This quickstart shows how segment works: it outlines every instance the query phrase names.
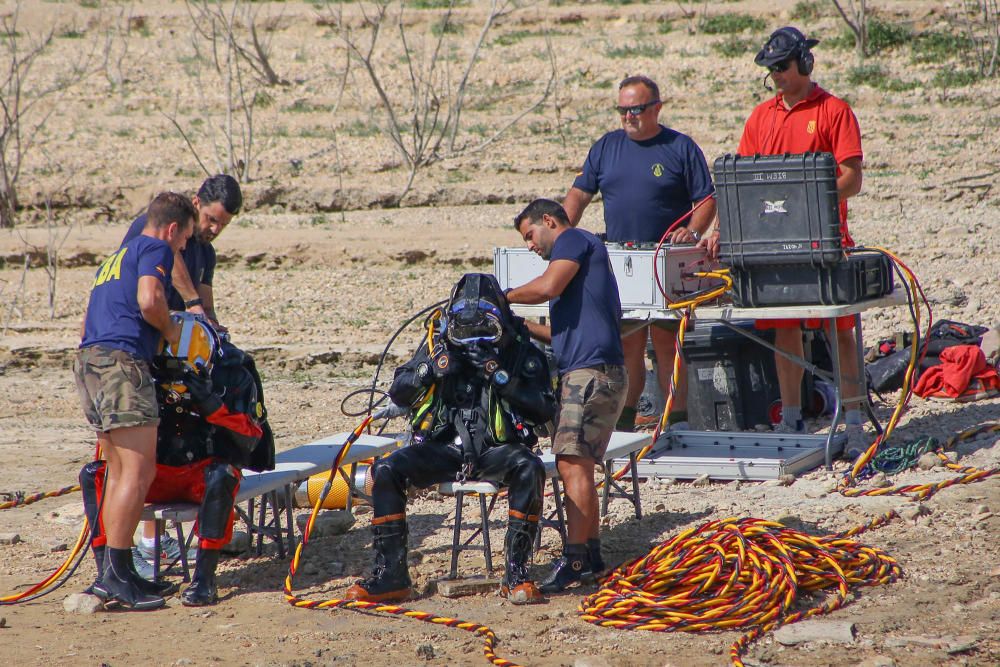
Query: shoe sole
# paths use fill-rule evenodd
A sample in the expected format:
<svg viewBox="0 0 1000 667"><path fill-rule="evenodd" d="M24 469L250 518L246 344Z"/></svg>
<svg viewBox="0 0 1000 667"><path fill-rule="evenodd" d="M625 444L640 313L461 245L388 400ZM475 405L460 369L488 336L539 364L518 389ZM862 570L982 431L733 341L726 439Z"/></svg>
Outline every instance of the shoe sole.
<svg viewBox="0 0 1000 667"><path fill-rule="evenodd" d="M109 611L121 609L127 611L149 611L161 608L166 605L166 600L161 597L157 601L153 602L134 605L120 599L107 590L95 583L91 588L91 593L102 601L104 608Z"/></svg>
<svg viewBox="0 0 1000 667"><path fill-rule="evenodd" d="M538 597L529 596L525 591L516 591L512 592L504 586L501 590L501 596L508 600L511 604L518 605L540 604L547 601L541 591Z"/></svg>
<svg viewBox="0 0 1000 667"><path fill-rule="evenodd" d="M379 603L388 602L404 602L413 599L415 596L412 588L399 591L394 591L381 594L370 594L348 593L344 599L350 601Z"/></svg>

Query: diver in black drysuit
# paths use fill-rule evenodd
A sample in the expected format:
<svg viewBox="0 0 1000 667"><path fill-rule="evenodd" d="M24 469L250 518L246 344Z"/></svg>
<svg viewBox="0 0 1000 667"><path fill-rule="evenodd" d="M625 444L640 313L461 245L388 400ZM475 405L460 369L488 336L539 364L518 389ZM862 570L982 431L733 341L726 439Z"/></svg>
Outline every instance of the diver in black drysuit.
<svg viewBox="0 0 1000 667"><path fill-rule="evenodd" d="M375 559L372 575L349 588L346 599L373 601L401 601L413 595L407 564L406 492L409 487L423 488L460 478L495 481L509 488L509 521L505 544L505 573L501 593L517 605L544 600L527 573L538 528L545 468L533 450L537 440L534 429L552 419L557 406L545 355L531 343L522 319L514 317L494 276L468 273L455 285L450 301L432 335L433 345L422 343L411 360L396 369L389 395L398 413L412 413L413 437L411 444L376 462L372 468L374 517L372 523Z"/></svg>

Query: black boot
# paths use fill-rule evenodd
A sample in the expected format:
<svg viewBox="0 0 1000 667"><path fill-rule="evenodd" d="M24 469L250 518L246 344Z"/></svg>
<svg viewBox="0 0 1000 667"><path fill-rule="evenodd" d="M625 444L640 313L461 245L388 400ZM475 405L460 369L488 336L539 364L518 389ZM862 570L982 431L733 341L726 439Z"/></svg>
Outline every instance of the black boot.
<svg viewBox="0 0 1000 667"><path fill-rule="evenodd" d="M601 542L599 538L588 538L586 545L590 563L590 569L591 573L594 577L599 578L604 574L607 567L601 555Z"/></svg>
<svg viewBox="0 0 1000 667"><path fill-rule="evenodd" d="M532 559L533 549L538 529L538 522L510 517L505 540L505 573L500 594L514 604L531 604L544 602L545 598L528 575L527 568Z"/></svg>
<svg viewBox="0 0 1000 667"><path fill-rule="evenodd" d="M552 570L546 578L541 582L540 589L544 594L558 593L566 589L569 585L582 579L585 573L591 572L590 558L585 544L573 544L567 543L564 548L563 556L554 563Z"/></svg>
<svg viewBox="0 0 1000 667"><path fill-rule="evenodd" d="M345 592L345 599L372 602L403 601L413 596L412 583L408 573L407 554L407 528L405 520L396 520L372 526L375 561L371 576L354 584Z"/></svg>
<svg viewBox="0 0 1000 667"><path fill-rule="evenodd" d="M152 581L145 578L137 572L133 556L128 559L128 567L129 573L138 590L147 595L160 596L166 596L175 593L179 587L176 583L170 582L163 579L157 582Z"/></svg>
<svg viewBox="0 0 1000 667"><path fill-rule="evenodd" d="M94 595L94 585L100 581L104 570L105 554L106 546L91 546L94 557L97 570L97 574L94 582L83 591L84 594L89 594Z"/></svg>
<svg viewBox="0 0 1000 667"><path fill-rule="evenodd" d="M100 581L94 583L91 592L107 604L117 604L129 610L143 611L156 609L164 606L165 601L162 597L142 592L132 577L129 567L132 558L131 549L119 549L107 547L105 555L105 568Z"/></svg>
<svg viewBox="0 0 1000 667"><path fill-rule="evenodd" d="M195 572L191 583L180 597L183 605L193 607L215 605L218 599L215 574L221 551L217 549L211 549L199 548L197 554Z"/></svg>

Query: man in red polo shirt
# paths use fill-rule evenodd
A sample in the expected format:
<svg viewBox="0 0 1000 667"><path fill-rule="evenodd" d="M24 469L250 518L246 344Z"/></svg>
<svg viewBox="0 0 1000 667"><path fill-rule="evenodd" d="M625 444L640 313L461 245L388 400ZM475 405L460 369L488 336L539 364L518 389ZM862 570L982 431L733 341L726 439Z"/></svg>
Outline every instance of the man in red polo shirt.
<svg viewBox="0 0 1000 667"><path fill-rule="evenodd" d="M831 152L837 163L837 188L840 204L840 229L845 247L854 245L847 226L847 199L860 191L862 183L862 153L860 130L856 117L846 102L832 95L810 79L814 61L811 49L819 40L808 39L795 27L783 27L774 32L755 58L755 63L766 68L778 92L774 97L758 105L747 120L737 153L744 156L813 152ZM804 371L802 367L775 354L783 410L782 423L775 429L785 432L803 432L800 388ZM803 352L802 327L816 328L822 325L822 320L793 320L758 320L757 328L774 328L776 348L800 356ZM856 365L848 362L857 358L855 336L838 335L845 395L857 397L861 393ZM857 404L849 404L845 417L851 442L848 447L862 445L861 415ZM838 332L853 329L854 316L837 319ZM713 254L717 251L718 233L702 241Z"/></svg>

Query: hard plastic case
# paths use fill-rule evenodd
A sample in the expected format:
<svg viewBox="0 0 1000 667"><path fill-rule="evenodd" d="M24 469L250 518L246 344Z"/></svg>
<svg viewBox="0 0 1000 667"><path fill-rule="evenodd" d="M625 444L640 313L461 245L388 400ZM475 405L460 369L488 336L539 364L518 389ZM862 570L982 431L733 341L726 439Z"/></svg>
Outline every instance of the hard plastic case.
<svg viewBox="0 0 1000 667"><path fill-rule="evenodd" d="M717 159L713 166L720 224L720 258L723 264L735 268L779 264L808 264L814 266L829 266L844 260L840 230L835 161L831 153L806 153L769 156L737 156L728 154Z"/></svg>
<svg viewBox="0 0 1000 667"><path fill-rule="evenodd" d="M814 268L808 265L787 265L757 266L731 270L734 303L740 307L759 307L797 305L845 305L880 297L892 292L894 284L892 264L887 257L878 252L856 252L847 256L847 260L834 266Z"/></svg>

